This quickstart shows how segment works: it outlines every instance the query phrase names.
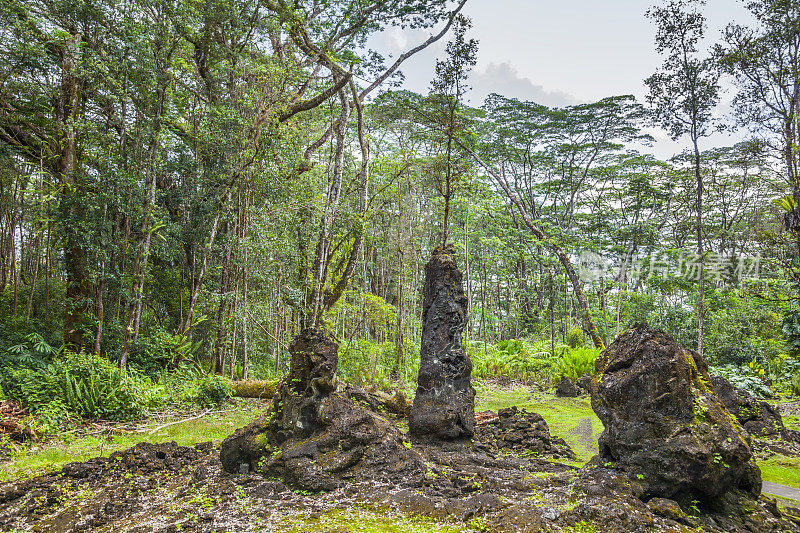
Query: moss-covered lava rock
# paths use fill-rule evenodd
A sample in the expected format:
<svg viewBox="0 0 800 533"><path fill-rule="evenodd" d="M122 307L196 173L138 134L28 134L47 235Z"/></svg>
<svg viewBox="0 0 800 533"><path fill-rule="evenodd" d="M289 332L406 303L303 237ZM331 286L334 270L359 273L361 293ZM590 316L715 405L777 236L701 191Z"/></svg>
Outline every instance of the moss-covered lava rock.
<svg viewBox="0 0 800 533"><path fill-rule="evenodd" d="M714 500L734 488L756 495L760 493L761 477L749 445L749 437L734 416L729 413L713 390L706 362L699 354L680 345L669 335L645 325L638 325L619 336L597 359L591 389L593 408L606 428L599 439L600 458L625 471L644 486L643 498L661 497L682 500Z"/></svg>
<svg viewBox="0 0 800 533"><path fill-rule="evenodd" d="M346 481L385 480L390 481L415 475L421 476L425 473L424 461L414 452L407 448L401 431L385 418L360 406L344 391L338 391L335 376L338 353L338 345L331 335L323 330L306 329L291 344L292 371L279 385L278 392L267 415L238 430L224 440L220 448L220 461L227 472L244 474L255 471L280 479L293 488L315 492L334 489Z"/></svg>

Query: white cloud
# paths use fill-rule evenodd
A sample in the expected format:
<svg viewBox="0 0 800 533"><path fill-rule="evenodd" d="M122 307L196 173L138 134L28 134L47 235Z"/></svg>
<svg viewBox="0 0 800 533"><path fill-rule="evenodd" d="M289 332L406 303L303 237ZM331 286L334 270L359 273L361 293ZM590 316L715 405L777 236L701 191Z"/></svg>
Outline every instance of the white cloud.
<svg viewBox="0 0 800 533"><path fill-rule="evenodd" d="M403 52L408 47L409 37L409 31L396 26L391 26L384 31L381 35L383 39L382 44L386 51L394 54Z"/></svg>
<svg viewBox="0 0 800 533"><path fill-rule="evenodd" d="M557 90L549 90L540 85L535 84L531 79L523 76L508 62L498 63L490 62L485 68L474 71L470 77L470 83L473 89L468 95L471 104L476 106L481 104L489 94L496 93L508 97L526 101L530 101L551 107L561 107L575 104L580 102L575 97L565 92Z"/></svg>

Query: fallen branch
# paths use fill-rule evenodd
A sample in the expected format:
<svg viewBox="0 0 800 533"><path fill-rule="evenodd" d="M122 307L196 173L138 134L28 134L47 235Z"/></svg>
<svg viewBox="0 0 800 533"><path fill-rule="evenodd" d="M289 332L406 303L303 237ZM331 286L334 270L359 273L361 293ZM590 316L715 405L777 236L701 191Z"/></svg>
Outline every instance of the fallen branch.
<svg viewBox="0 0 800 533"><path fill-rule="evenodd" d="M177 424L192 421L204 417L209 414L217 415L234 411L237 409L228 409L228 410L212 412L212 410L208 409L200 414L196 416L167 423L157 427L151 431L149 431L148 436L152 435L157 432L167 427ZM146 429L140 429L142 430L137 430L137 432L146 432Z"/></svg>
<svg viewBox="0 0 800 533"><path fill-rule="evenodd" d="M232 383L235 397L247 398L270 399L274 397L276 393L278 381L269 381L246 380L242 381L237 381Z"/></svg>

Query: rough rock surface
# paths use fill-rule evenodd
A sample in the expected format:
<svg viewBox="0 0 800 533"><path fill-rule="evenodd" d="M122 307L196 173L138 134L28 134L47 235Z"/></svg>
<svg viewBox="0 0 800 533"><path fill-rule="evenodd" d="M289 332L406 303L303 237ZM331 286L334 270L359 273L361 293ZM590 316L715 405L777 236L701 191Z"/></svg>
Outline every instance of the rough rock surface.
<svg viewBox="0 0 800 533"><path fill-rule="evenodd" d="M643 498L660 497L681 500L697 499L711 501L734 489L739 489L757 496L761 488L760 474L749 445L749 437L736 420L726 409L713 390L705 361L696 352L683 348L669 335L645 325L638 325L619 336L597 359L592 386L592 405L606 429L599 439L600 460L613 462L633 477L643 482Z"/></svg>
<svg viewBox="0 0 800 533"><path fill-rule="evenodd" d="M591 374L585 374L577 380L576 385L581 389L582 393L590 393L591 387L592 378Z"/></svg>
<svg viewBox="0 0 800 533"><path fill-rule="evenodd" d="M346 481L394 480L424 472L424 461L406 447L402 433L386 419L358 405L344 392L336 392L335 370L338 357L338 344L324 331L304 330L291 345L292 369L286 380L280 384L279 391L267 415L238 430L224 440L220 450L220 460L224 469L231 473L247 474L253 470L280 479L289 486L302 490L314 491L333 490Z"/></svg>
<svg viewBox="0 0 800 533"><path fill-rule="evenodd" d="M302 331L293 341L289 348L291 356L290 372L278 389L278 394L275 400L275 420L276 440L281 441L293 435L302 437L309 436L325 425L324 412L327 397L336 390L335 374L338 366L338 344L327 331L308 328Z"/></svg>
<svg viewBox="0 0 800 533"><path fill-rule="evenodd" d="M326 425L311 435L305 437L295 434L280 442L276 441L276 433L268 415L237 431L223 442L223 450L228 450L220 456L227 471L245 473L253 470L270 477L277 477L290 487L314 492L332 490L347 482L377 480L388 482L421 475L425 470L424 463L418 455L407 448L402 433L387 420L355 404L343 394L334 393L326 400ZM235 449L241 450L237 454L238 466L231 458Z"/></svg>
<svg viewBox="0 0 800 533"><path fill-rule="evenodd" d="M575 397L579 396L581 391L577 385L571 380L567 376L563 376L559 382L556 387L556 396L561 397Z"/></svg>
<svg viewBox="0 0 800 533"><path fill-rule="evenodd" d="M579 530L612 533L684 531L686 523L705 533L787 532L800 530L799 512L776 507L775 500L746 498L738 493L729 493L713 508L687 506L680 510L676 502L651 500L647 505L638 498L642 488L622 473L595 463L580 469L536 458L496 455L478 443L442 441L411 446L426 462L425 474L389 482L355 480L332 491L315 494L294 491L281 482L257 474L231 475L222 470L216 449L207 444L191 448L167 445L141 445L108 459L100 458L32 479L0 484L0 531L128 533L213 532L309 531L414 530L421 517L429 517L439 529L451 531L533 532L540 531L574 533ZM85 476L74 476L75 472L92 472ZM370 516L382 518L378 524Z"/></svg>
<svg viewBox="0 0 800 533"><path fill-rule="evenodd" d="M494 448L511 450L518 453L523 453L527 452L539 456L574 459L576 455L565 441L561 438L553 437L545 420L537 413L518 410L516 406L499 410L497 418L478 425L476 436L477 440Z"/></svg>
<svg viewBox="0 0 800 533"><path fill-rule="evenodd" d="M475 391L471 383L472 362L461 347L461 334L467 322L467 310L468 302L463 289L462 276L455 262L453 245L434 249L432 257L426 266L425 286L423 292L423 325L421 349L421 360L416 393L409 419L410 430L413 436L446 440L473 437L475 424L474 405Z"/></svg>
<svg viewBox="0 0 800 533"><path fill-rule="evenodd" d="M711 382L715 392L730 413L734 415L742 426L754 437L780 437L794 440L794 432L786 429L779 411L773 406L764 401L760 401L748 392L736 387L723 377L717 376L711 376Z"/></svg>

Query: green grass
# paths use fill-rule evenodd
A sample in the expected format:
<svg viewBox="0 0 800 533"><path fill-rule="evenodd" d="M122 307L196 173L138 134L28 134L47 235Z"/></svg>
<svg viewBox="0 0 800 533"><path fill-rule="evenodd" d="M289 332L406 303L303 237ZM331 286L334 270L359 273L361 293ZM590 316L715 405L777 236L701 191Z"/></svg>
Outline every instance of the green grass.
<svg viewBox="0 0 800 533"><path fill-rule="evenodd" d="M425 517L396 513L386 510L377 510L361 507L338 509L319 515L297 515L290 517L282 517L279 525L262 526L261 531L271 531L293 533L342 530L357 533L455 533L463 531L475 531L471 529L463 529L463 525L455 525Z"/></svg>
<svg viewBox="0 0 800 533"><path fill-rule="evenodd" d="M786 428L800 431L800 416L784 416L783 421Z"/></svg>
<svg viewBox="0 0 800 533"><path fill-rule="evenodd" d="M789 457L780 455L776 455L768 459L757 462L761 470L763 480L783 485L800 488L800 457Z"/></svg>
<svg viewBox="0 0 800 533"><path fill-rule="evenodd" d="M166 422L152 422L141 427L142 432L129 432L110 435L75 437L69 435L34 444L13 455L11 460L0 464L0 483L18 479L31 477L61 468L64 464L75 461L85 461L93 457L106 456L115 451L129 448L142 441L157 443L174 441L181 445L191 445L201 442L222 440L238 428L252 421L263 408L256 404L241 402L234 411L218 414L210 414L199 419L182 422L160 429L151 435L150 432Z"/></svg>
<svg viewBox="0 0 800 533"><path fill-rule="evenodd" d="M559 398L550 393L535 392L526 387L520 386L508 388L479 387L476 411L489 410L496 411L501 408L514 406L538 413L545 419L552 435L564 438L578 457L577 461L568 463L582 465L598 452L597 439L603 430L603 425L592 409L588 397L568 398ZM591 423L591 439L587 443L576 430L582 424Z"/></svg>

